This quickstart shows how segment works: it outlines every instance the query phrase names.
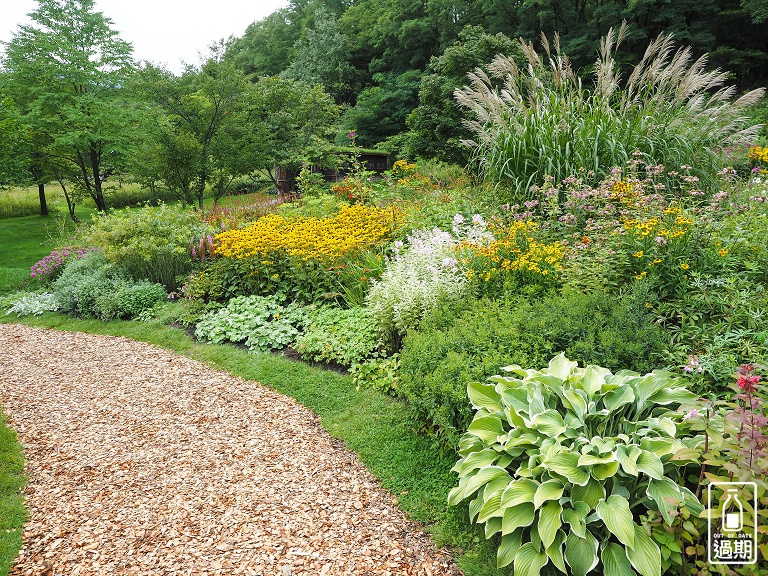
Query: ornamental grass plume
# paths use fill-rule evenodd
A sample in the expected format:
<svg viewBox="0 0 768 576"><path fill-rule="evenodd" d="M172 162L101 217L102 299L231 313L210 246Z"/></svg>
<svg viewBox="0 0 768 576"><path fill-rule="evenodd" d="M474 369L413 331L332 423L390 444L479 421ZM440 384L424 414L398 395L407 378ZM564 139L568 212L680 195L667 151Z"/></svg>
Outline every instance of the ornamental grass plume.
<svg viewBox="0 0 768 576"><path fill-rule="evenodd" d="M707 69L707 55L694 61L689 47L674 49L673 36L663 34L650 43L643 57L623 84L614 54L627 33L623 24L618 31L611 29L602 40L599 56L594 66L594 88L588 89L574 71L567 56L561 52L558 35L554 39L554 51L543 34L544 57L537 53L532 43L520 42L527 62L521 67L511 58L499 54L489 66L490 76L480 69L468 75L471 84L454 92L457 102L469 113L464 122L475 138L463 142L474 149L474 157L487 178L498 183L511 184L516 202L525 199L531 186L549 175L559 181L580 171L593 171L598 179L605 177L614 166L622 166L639 150L647 163L674 167L691 164L705 183L713 180L719 168L718 160L724 147L746 142L754 138L760 126L750 126L743 110L761 99L766 89L753 90L735 100L735 86L725 86L727 72Z"/></svg>

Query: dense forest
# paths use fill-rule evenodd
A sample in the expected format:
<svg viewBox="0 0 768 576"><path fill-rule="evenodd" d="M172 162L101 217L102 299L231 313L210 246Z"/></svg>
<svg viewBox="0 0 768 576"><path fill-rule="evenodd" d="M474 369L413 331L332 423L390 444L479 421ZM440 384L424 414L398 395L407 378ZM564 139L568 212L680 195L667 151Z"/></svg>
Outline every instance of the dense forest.
<svg viewBox="0 0 768 576"><path fill-rule="evenodd" d="M347 130L356 129L361 144L369 146L388 140L388 147L411 156L437 157L461 161L463 152L456 142L462 135L458 113L452 98L453 89L466 83L466 72L489 62L496 53L515 53L517 37L538 44L542 32L551 40L558 34L563 49L586 80L591 74L589 67L595 62L600 38L626 20L630 34L621 48L626 67L639 61L649 41L663 32L672 32L678 44L691 46L696 57L708 52L709 65L733 72L733 81L743 90L768 82L768 36L765 32L768 5L760 0L680 0L673 2L661 0L374 0L291 0L288 6L249 26L244 35L231 43L226 54L241 70L258 76L279 75L322 84L344 109L339 136L342 143Z"/></svg>

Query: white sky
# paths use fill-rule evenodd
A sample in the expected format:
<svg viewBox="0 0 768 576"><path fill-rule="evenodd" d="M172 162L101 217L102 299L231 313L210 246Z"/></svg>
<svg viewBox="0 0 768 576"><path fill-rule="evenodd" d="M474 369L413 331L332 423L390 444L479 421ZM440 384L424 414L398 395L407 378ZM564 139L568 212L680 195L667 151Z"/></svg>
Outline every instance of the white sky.
<svg viewBox="0 0 768 576"><path fill-rule="evenodd" d="M193 64L199 64L199 53L204 52L209 45L223 38L242 35L249 24L265 17L280 8L287 6L289 0L216 0L212 1L168 0L95 0L95 9L113 21L113 28L120 32L120 38L133 44L135 60L147 60L165 65L176 74L182 71L182 61ZM35 0L0 0L0 42L8 42L18 29L19 24L27 24L32 21L25 16L36 9L38 4Z"/></svg>

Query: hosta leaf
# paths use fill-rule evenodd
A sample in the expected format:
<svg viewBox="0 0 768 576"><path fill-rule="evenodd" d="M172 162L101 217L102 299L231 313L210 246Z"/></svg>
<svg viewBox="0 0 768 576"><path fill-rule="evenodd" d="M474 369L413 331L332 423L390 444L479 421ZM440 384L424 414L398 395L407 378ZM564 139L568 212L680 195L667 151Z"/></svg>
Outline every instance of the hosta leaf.
<svg viewBox="0 0 768 576"><path fill-rule="evenodd" d="M592 465L609 463L617 460L614 454L606 454L601 456L597 456L590 454L586 454L579 457L578 466L590 466Z"/></svg>
<svg viewBox="0 0 768 576"><path fill-rule="evenodd" d="M501 502L501 506L505 508L524 503L533 503L535 494L539 484L533 480L527 479L520 479L510 482L502 496Z"/></svg>
<svg viewBox="0 0 768 576"><path fill-rule="evenodd" d="M568 452L564 452L546 460L544 463L548 469L565 478L574 485L585 485L589 480L589 473L584 469L578 468L578 454Z"/></svg>
<svg viewBox="0 0 768 576"><path fill-rule="evenodd" d="M477 409L484 408L492 412L494 412L502 408L501 395L495 389L494 385L475 382L470 382L467 387L467 392L472 405Z"/></svg>
<svg viewBox="0 0 768 576"><path fill-rule="evenodd" d="M547 554L554 566L563 573L567 572L564 560L563 547L566 537L564 530L557 530L554 540L546 549Z"/></svg>
<svg viewBox="0 0 768 576"><path fill-rule="evenodd" d="M485 538L488 539L494 535L502 530L502 519L498 517L493 517L488 520L485 525Z"/></svg>
<svg viewBox="0 0 768 576"><path fill-rule="evenodd" d="M602 399L603 405L609 412L613 412L625 405L632 403L635 399L635 394L631 387L627 386L622 386L604 395Z"/></svg>
<svg viewBox="0 0 768 576"><path fill-rule="evenodd" d="M584 538L580 538L572 532L567 535L565 545L565 560L571 568L572 576L584 576L589 572L597 565L598 561L597 551L598 547L598 542L591 533L587 531Z"/></svg>
<svg viewBox="0 0 768 576"><path fill-rule="evenodd" d="M619 467L619 463L615 461L604 464L599 464L592 466L591 474L595 479L599 480L603 480L610 477L614 476L617 472Z"/></svg>
<svg viewBox="0 0 768 576"><path fill-rule="evenodd" d="M534 547L532 543L528 542L521 547L517 552L514 559L514 574L517 576L540 576L541 570L547 563L548 559L547 554L539 551Z"/></svg>
<svg viewBox="0 0 768 576"><path fill-rule="evenodd" d="M613 542L609 542L602 551L601 556L603 567L603 576L636 576L627 557L624 547Z"/></svg>
<svg viewBox="0 0 768 576"><path fill-rule="evenodd" d="M571 373L573 369L577 367L577 362L570 361L565 357L564 353L561 353L550 360L547 373L561 380L566 380Z"/></svg>
<svg viewBox="0 0 768 576"><path fill-rule="evenodd" d="M693 448L689 448L685 447L687 448L682 448L675 452L670 461L679 462L691 462L698 463L701 455L701 451Z"/></svg>
<svg viewBox="0 0 768 576"><path fill-rule="evenodd" d="M676 440L665 438L654 438L646 437L641 439L640 446L643 450L647 450L661 457L674 453L684 445ZM660 427L657 422L656 421L657 427Z"/></svg>
<svg viewBox="0 0 768 576"><path fill-rule="evenodd" d="M556 480L548 480L537 487L533 501L534 505L537 509L545 502L551 500L557 500L562 496L564 487L560 481Z"/></svg>
<svg viewBox="0 0 768 576"><path fill-rule="evenodd" d="M659 457L654 453L647 450L642 450L640 455L638 457L636 462L638 470L646 474L652 478L659 480L663 477L663 465Z"/></svg>
<svg viewBox="0 0 768 576"><path fill-rule="evenodd" d="M559 502L555 501L550 501L539 510L539 521L537 525L538 529L539 535L545 548L548 548L554 542L555 536L562 524L561 515L563 509Z"/></svg>
<svg viewBox="0 0 768 576"><path fill-rule="evenodd" d="M505 475L508 477L509 475L506 469L496 466L489 466L479 470L474 476L469 479L465 492L466 497L470 495L489 482Z"/></svg>
<svg viewBox="0 0 768 576"><path fill-rule="evenodd" d="M514 531L518 528L528 526L532 523L535 516L535 510L532 503L525 503L504 509L502 520L502 534L505 535Z"/></svg>
<svg viewBox="0 0 768 576"><path fill-rule="evenodd" d="M562 393L570 404L571 409L578 419L583 422L584 417L587 407L587 402L576 390L568 389Z"/></svg>
<svg viewBox="0 0 768 576"><path fill-rule="evenodd" d="M682 499L682 495L677 484L664 476L661 480L651 479L646 491L647 495L655 501L666 523L671 525L673 519L670 513L677 508Z"/></svg>
<svg viewBox="0 0 768 576"><path fill-rule="evenodd" d="M503 536L497 552L497 567L500 568L507 566L512 563L517 553L521 546L522 538L522 530L517 530L515 533L509 534Z"/></svg>
<svg viewBox="0 0 768 576"><path fill-rule="evenodd" d="M661 554L659 546L647 535L642 527L635 525L635 543L634 548L625 550L627 556L635 570L643 576L660 576L661 572Z"/></svg>
<svg viewBox="0 0 768 576"><path fill-rule="evenodd" d="M604 486L594 479L590 479L584 486L573 486L571 492L571 499L574 503L581 501L587 504L591 510L595 508L600 500L605 498L605 490Z"/></svg>
<svg viewBox="0 0 768 576"><path fill-rule="evenodd" d="M571 526L571 531L581 538L584 538L586 533L586 518L590 510L589 506L583 502L580 501L573 503L573 508L564 508L561 515L563 521Z"/></svg>
<svg viewBox="0 0 768 576"><path fill-rule="evenodd" d="M477 523L483 523L493 517L502 517L504 512L500 505L502 491L499 490L485 498L484 496L484 502L477 516Z"/></svg>
<svg viewBox="0 0 768 576"><path fill-rule="evenodd" d="M453 471L459 472L459 477L461 478L471 471L491 465L499 458L499 453L492 449L488 448L471 454L455 465Z"/></svg>
<svg viewBox="0 0 768 576"><path fill-rule="evenodd" d="M594 396L602 390L603 385L605 382L605 374L595 367L590 365L586 367L581 379L581 387L588 394L590 398Z"/></svg>
<svg viewBox="0 0 768 576"><path fill-rule="evenodd" d="M612 495L605 499L600 501L596 507L596 512L599 518L603 520L610 533L614 534L619 541L630 548L634 546L634 525L633 516L630 510L628 501L623 497L616 495Z"/></svg>
<svg viewBox="0 0 768 576"><path fill-rule="evenodd" d="M698 395L682 387L665 387L653 393L648 399L651 402L658 404L665 405L673 403L682 404L695 401L698 397Z"/></svg>
<svg viewBox="0 0 768 576"><path fill-rule="evenodd" d="M542 412L533 417L532 422L533 427L541 432L551 438L556 438L564 431L566 427L562 417L554 410L550 409Z"/></svg>
<svg viewBox="0 0 768 576"><path fill-rule="evenodd" d="M623 471L628 474L635 476L638 476L637 460L642 450L637 446L633 445L629 446L619 445L616 450L616 457L620 464Z"/></svg>
<svg viewBox="0 0 768 576"><path fill-rule="evenodd" d="M497 416L489 415L485 416L475 417L468 429L469 433L473 434L482 440L485 444L492 444L496 443L498 437L505 433L501 419Z"/></svg>
<svg viewBox="0 0 768 576"><path fill-rule="evenodd" d="M469 515L470 521L474 521L477 516L482 508L484 504L483 493L484 489L481 489L481 492L470 502L469 507Z"/></svg>
<svg viewBox="0 0 768 576"><path fill-rule="evenodd" d="M655 371L636 380L634 384L637 412L640 413L645 407L647 400L658 391L672 384L674 381L670 374L660 371Z"/></svg>

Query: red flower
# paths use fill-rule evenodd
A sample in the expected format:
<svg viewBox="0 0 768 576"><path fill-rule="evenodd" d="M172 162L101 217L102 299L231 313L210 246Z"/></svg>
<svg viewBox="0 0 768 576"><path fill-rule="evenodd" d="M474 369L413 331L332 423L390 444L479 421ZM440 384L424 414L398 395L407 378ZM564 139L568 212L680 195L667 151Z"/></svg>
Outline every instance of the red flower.
<svg viewBox="0 0 768 576"><path fill-rule="evenodd" d="M741 390L748 393L750 392L754 392L759 381L759 377L756 375L751 376L747 374L741 374L737 380L737 384Z"/></svg>

